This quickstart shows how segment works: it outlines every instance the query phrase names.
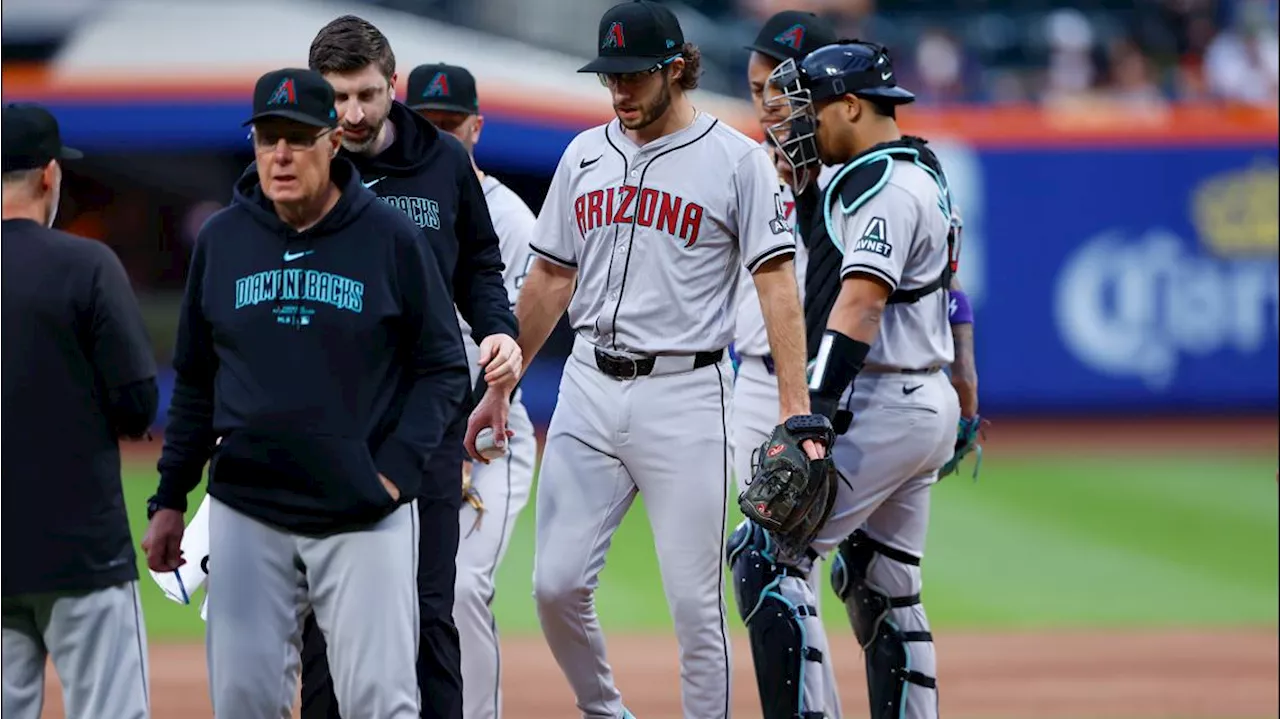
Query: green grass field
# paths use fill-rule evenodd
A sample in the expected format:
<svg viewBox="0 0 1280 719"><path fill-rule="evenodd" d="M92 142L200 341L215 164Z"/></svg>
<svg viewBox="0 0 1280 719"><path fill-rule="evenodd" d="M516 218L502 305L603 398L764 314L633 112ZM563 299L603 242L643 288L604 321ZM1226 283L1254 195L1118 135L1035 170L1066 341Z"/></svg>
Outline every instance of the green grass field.
<svg viewBox="0 0 1280 719"><path fill-rule="evenodd" d="M975 485L964 475L951 477L935 488L929 548L925 563L925 597L934 626L1019 628L1277 625L1280 604L1276 464L1274 456L1215 456L1205 459L1145 457L1095 459L1072 457L1011 458L991 455L984 461L981 478ZM598 594L599 613L609 631L661 631L670 626L642 501L638 501L615 538ZM520 519L506 559L499 572L495 610L505 636L538 631L531 598L534 517L531 504ZM168 600L144 573L144 608L153 641L196 639L204 632L196 605L184 607ZM147 465L126 465L125 489L137 542L143 535L145 498L154 490L154 471ZM826 586L822 598L828 612L844 613Z"/></svg>

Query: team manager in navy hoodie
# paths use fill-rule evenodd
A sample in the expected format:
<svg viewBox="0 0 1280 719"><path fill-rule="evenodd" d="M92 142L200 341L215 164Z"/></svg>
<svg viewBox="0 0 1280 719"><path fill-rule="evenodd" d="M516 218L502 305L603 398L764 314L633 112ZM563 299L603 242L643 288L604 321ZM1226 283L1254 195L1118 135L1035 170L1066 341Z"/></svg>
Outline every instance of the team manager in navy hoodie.
<svg viewBox="0 0 1280 719"><path fill-rule="evenodd" d="M287 716L293 700L293 641L309 608L328 639L337 698L347 719L418 719L420 708L416 675L418 518L415 503L428 463L468 392L469 378L461 336L443 275L415 225L364 187L350 161L336 157L341 137L331 86L313 70L285 69L264 75L255 88L253 126L256 162L236 184L233 205L211 217L199 233L183 304L174 363L177 375L145 547L151 569L170 572L183 562L179 550L187 499L210 456L210 552L207 638L212 701L219 717Z"/></svg>
<svg viewBox="0 0 1280 719"><path fill-rule="evenodd" d="M406 214L420 230L423 242L431 247L439 259L459 313L472 329L472 336L479 347L483 378L496 389L513 391L523 361L516 340L516 323L504 283L502 256L483 193L466 149L451 135L443 133L395 99L396 58L387 39L375 26L360 18L345 14L319 30L310 47L308 64L335 87L336 108L344 133L340 156L349 158L360 171L364 183L386 204ZM450 424L437 457L429 468L418 503L422 530L419 569L421 645L417 666L423 698L422 719L462 719L462 684L459 634L453 619L463 462L467 459L462 440L471 408L470 403ZM325 637L311 621L304 632L302 683L302 719L351 719L335 705ZM496 424L505 427L505 415Z"/></svg>

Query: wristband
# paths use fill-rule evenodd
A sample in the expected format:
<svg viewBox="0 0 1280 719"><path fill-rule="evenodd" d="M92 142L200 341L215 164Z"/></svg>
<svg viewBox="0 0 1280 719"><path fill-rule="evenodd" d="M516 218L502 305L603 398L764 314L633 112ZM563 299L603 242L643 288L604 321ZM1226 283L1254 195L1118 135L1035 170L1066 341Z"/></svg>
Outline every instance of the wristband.
<svg viewBox="0 0 1280 719"><path fill-rule="evenodd" d="M159 489L156 494L148 498L146 516L149 521L159 509L172 509L180 512L184 514L188 508L186 495L179 497L171 496Z"/></svg>
<svg viewBox="0 0 1280 719"><path fill-rule="evenodd" d="M949 302L949 322L953 325L974 323L974 315L967 295L961 290L949 290L950 297Z"/></svg>
<svg viewBox="0 0 1280 719"><path fill-rule="evenodd" d="M822 414L834 421L835 410L840 398L861 369L871 348L869 344L855 340L837 331L828 328L821 339L809 385L811 407L814 412Z"/></svg>

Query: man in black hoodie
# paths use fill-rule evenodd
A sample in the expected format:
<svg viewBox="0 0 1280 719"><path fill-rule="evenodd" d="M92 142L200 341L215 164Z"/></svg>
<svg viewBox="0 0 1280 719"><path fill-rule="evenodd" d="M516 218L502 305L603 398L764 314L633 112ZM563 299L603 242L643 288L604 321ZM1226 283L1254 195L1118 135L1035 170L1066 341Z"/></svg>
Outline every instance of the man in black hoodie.
<svg viewBox="0 0 1280 719"><path fill-rule="evenodd" d="M435 251L461 316L470 325L484 373L475 396L482 395L486 383L509 397L518 380L523 361L516 341L517 331L503 279L501 253L482 188L474 172L469 153L456 138L442 132L395 99L396 59L385 36L368 21L346 14L320 29L310 48L309 65L334 86L338 118L343 130L342 155L356 164L364 184L384 202L406 213L420 230L421 240ZM422 536L418 581L421 600L421 648L418 659L419 680L423 696L423 717L434 719L462 718L461 662L458 631L452 617L461 503L461 467L465 458L462 442L470 405L451 424L423 482L419 502ZM304 719L337 719L323 636L310 621L304 635L302 705ZM506 415L493 424L500 442L505 443Z"/></svg>
<svg viewBox="0 0 1280 719"><path fill-rule="evenodd" d="M421 709L413 664L417 651L418 601L414 579L418 552L416 499L428 463L468 391L469 379L461 337L441 271L404 214L377 202L349 161L336 157L341 139L332 88L318 72L289 68L265 74L255 87L252 137L257 161L236 184L233 205L210 218L199 233L181 313L174 361L176 380L145 548L152 571L172 572L185 562L180 549L188 496L209 459L208 651L212 702L219 717L286 716L293 701L300 618L312 612L332 647L336 695L349 719L416 719Z"/></svg>

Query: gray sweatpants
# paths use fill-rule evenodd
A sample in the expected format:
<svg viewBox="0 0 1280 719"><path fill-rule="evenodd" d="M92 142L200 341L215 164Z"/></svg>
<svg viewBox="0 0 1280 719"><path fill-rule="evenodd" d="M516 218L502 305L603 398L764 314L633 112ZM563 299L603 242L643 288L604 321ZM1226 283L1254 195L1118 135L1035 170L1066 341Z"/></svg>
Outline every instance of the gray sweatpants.
<svg viewBox="0 0 1280 719"><path fill-rule="evenodd" d="M5 719L39 719L43 710L45 670L50 656L63 688L66 719L145 719L150 716L146 636L136 580L91 592L18 595L2 599L3 648L3 715Z"/></svg>
<svg viewBox="0 0 1280 719"><path fill-rule="evenodd" d="M405 504L370 529L320 538L296 536L254 520L211 497L209 510L210 554L208 590L207 655L212 706L218 719L290 719L297 692L303 620L312 610L326 639L337 701L344 719L418 719L419 713L416 661L418 646L418 594L417 590L418 532L416 503Z"/></svg>

